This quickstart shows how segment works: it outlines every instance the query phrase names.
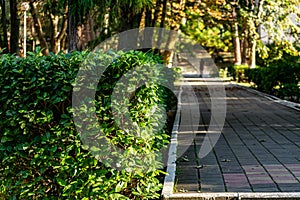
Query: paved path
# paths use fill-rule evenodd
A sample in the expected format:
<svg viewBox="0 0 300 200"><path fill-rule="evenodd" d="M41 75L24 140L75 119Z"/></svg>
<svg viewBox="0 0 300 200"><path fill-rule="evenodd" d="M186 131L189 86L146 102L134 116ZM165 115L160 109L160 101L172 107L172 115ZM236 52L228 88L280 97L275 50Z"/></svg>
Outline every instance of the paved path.
<svg viewBox="0 0 300 200"><path fill-rule="evenodd" d="M213 150L204 159L198 159L195 152L197 152L201 146L205 135L204 133L197 133L194 144L177 160L176 193L185 192L300 192L300 112L284 106L257 95L251 93L246 90L228 85L226 87L227 113L225 125L220 138ZM193 86L198 98L201 115L201 121L198 130L206 130L210 120L209 98L206 87L200 86Z"/></svg>

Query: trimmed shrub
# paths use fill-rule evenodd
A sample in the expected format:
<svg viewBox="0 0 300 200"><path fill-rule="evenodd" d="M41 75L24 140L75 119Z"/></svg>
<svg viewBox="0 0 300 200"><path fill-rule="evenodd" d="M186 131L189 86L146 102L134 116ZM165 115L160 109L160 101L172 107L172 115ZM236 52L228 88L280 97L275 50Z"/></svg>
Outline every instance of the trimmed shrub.
<svg viewBox="0 0 300 200"><path fill-rule="evenodd" d="M300 88L299 84L300 80L300 60L292 56L288 56L283 59L273 62L268 65L264 67L260 67L253 69L251 69L246 72L246 76L249 77L249 81L254 82L257 89L270 94L275 95L281 98L294 101L300 101L300 96L299 94Z"/></svg>
<svg viewBox="0 0 300 200"><path fill-rule="evenodd" d="M150 160L153 164L154 168L145 172L136 171L130 172L124 170L120 171L109 167L100 162L83 146L73 120L72 111L72 96L73 84L80 66L88 54L87 52L74 52L66 55L62 54L46 57L31 53L27 58L17 58L13 55L2 55L0 61L0 82L1 88L0 111L0 197L7 199L151 199L158 198L162 185L157 177L165 173L156 167L162 166L161 160ZM125 150L130 148L139 151L153 151L167 146L169 138L166 126L159 132L152 135L147 144L143 138L134 138L131 134L126 134L119 129L112 118L110 97L113 88L120 77L133 67L142 63L161 63L160 58L152 54L132 51L127 53L117 52L118 56L110 66L99 83L96 98L96 113L102 128L106 125L106 134L113 144L122 144ZM165 109L174 109L177 100L167 88L153 84L139 88L129 103L131 103L130 116L139 126L148 127L156 120L160 119L160 116L148 116L151 109L161 103ZM170 108L170 99L173 99L173 104ZM98 54L94 56L104 56L104 54ZM152 129L145 128L146 132Z"/></svg>
<svg viewBox="0 0 300 200"><path fill-rule="evenodd" d="M234 65L233 68L232 75L233 73L234 80L238 82L242 82L247 80L247 77L245 75L246 71L250 68L246 65Z"/></svg>

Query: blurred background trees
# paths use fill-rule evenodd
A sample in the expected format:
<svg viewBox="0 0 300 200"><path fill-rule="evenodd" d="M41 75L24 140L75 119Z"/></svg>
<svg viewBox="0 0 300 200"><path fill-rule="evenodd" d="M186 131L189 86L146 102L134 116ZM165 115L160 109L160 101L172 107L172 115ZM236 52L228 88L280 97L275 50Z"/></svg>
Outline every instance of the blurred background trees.
<svg viewBox="0 0 300 200"><path fill-rule="evenodd" d="M268 58L275 50L269 46L276 46L279 56L284 52L294 55L299 54L296 49L299 32L299 10L300 0L233 0L132 0L121 1L115 0L27 0L30 6L26 20L27 24L27 39L22 36L24 21L23 17L24 13L20 7L24 0L1 0L1 20L0 39L1 49L5 52L15 53L22 56L24 38L27 42L27 50L34 51L39 47L45 56L52 52L56 54L61 51L83 50L94 47L102 41L115 34L126 30L151 26L179 30L191 37L208 50L216 61L223 61L227 59L238 65L243 64L255 68L257 58ZM149 38L136 35L137 42L147 41ZM175 36L170 35L169 40L171 44Z"/></svg>

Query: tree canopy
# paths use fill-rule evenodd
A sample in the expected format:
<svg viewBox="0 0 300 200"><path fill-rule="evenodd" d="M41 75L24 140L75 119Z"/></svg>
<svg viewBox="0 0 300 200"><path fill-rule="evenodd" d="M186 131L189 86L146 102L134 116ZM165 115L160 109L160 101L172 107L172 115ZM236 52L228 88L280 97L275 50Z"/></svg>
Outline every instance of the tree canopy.
<svg viewBox="0 0 300 200"><path fill-rule="evenodd" d="M236 64L246 64L255 68L257 54L261 58L267 58L273 51L268 45L272 43L276 46L279 52L283 51L295 55L299 54L295 47L300 30L298 22L300 14L299 8L300 0L236 0L232 1L224 0L129 0L120 1L114 0L109 1L101 0L28 0L30 8L27 12L26 25L27 39L20 35L24 30L24 13L21 9L22 0L10 0L9 2L1 0L1 22L0 41L3 51L23 55L23 40L27 40L27 49L33 51L40 46L43 54L48 56L51 51L55 54L61 51L83 50L88 48L92 48L107 38L117 33L134 28L153 27L169 28L175 30L180 30L191 37L208 50L213 56L223 52L228 52L234 55Z"/></svg>

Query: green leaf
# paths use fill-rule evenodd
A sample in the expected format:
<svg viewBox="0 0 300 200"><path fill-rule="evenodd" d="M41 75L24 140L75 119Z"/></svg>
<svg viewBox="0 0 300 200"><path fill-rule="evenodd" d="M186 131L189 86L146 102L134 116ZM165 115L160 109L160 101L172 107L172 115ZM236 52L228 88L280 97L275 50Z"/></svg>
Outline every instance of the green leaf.
<svg viewBox="0 0 300 200"><path fill-rule="evenodd" d="M1 143L5 143L8 142L15 140L13 138L5 136L4 135L1 139Z"/></svg>
<svg viewBox="0 0 300 200"><path fill-rule="evenodd" d="M59 185L64 186L68 185L66 184L68 183L64 180L60 178L56 178L57 181Z"/></svg>

